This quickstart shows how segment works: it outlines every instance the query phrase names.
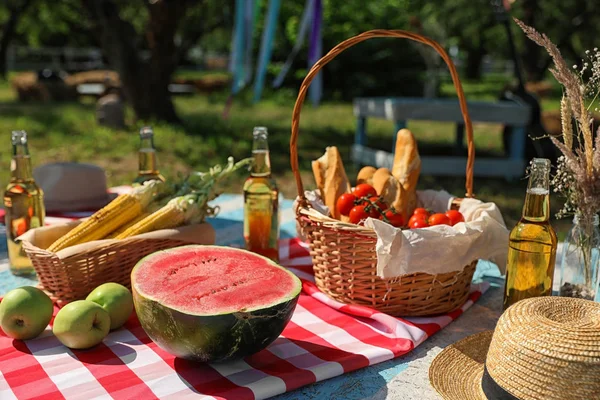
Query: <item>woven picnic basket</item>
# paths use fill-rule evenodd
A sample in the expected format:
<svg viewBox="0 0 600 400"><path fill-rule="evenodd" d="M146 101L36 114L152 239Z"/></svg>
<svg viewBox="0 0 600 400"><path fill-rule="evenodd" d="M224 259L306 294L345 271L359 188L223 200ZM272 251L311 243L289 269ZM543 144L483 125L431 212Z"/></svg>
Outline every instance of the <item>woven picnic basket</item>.
<svg viewBox="0 0 600 400"><path fill-rule="evenodd" d="M454 65L444 49L435 41L415 33L399 30L371 30L345 40L333 48L311 68L301 85L293 111L290 146L290 160L298 191L296 217L300 231L309 243L317 288L329 296L343 303L365 305L394 316L423 316L445 313L455 310L465 302L469 294L471 282L477 263L477 259L465 266L457 266L457 272L432 275L425 273L418 273L382 280L377 274L376 234L372 229L332 219L311 208L306 198L299 168L297 145L301 108L310 84L319 71L343 51L363 41L374 38L405 38L433 47L447 64L456 90L467 133L468 155L466 170L466 197L473 197L473 169L475 153L472 126L460 80ZM453 209L458 207L460 199L453 201Z"/></svg>
<svg viewBox="0 0 600 400"><path fill-rule="evenodd" d="M44 249L82 221L74 221L66 224L37 228L20 237L24 251L31 260L39 281L39 285L54 301L67 302L85 298L96 287L107 282L115 282L131 288L130 274L136 263L145 256L158 251L189 244L212 244L215 236L203 236L197 240L191 239L193 232L204 232L213 230L209 224L190 225L170 230L150 232L150 239L147 234L118 240L106 240L86 243L65 249L69 253L64 256ZM164 238L160 238L161 232L165 232Z"/></svg>

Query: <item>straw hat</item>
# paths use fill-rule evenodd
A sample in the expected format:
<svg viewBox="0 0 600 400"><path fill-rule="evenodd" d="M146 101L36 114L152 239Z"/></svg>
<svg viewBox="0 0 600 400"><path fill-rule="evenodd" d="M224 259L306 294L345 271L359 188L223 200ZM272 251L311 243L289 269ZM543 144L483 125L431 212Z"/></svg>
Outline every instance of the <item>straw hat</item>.
<svg viewBox="0 0 600 400"><path fill-rule="evenodd" d="M104 170L96 165L79 163L64 162L45 164L35 169L33 173L35 181L44 193L44 202L47 212L86 211L92 211L102 208L118 195L108 192L106 177Z"/></svg>
<svg viewBox="0 0 600 400"><path fill-rule="evenodd" d="M557 399L580 400L600 399L600 304L586 300L562 297L538 297L520 301L507 309L500 318L495 330L472 335L446 348L435 358L430 367L429 376L432 385L444 399L469 400L517 399L522 400L538 399L551 400Z"/></svg>

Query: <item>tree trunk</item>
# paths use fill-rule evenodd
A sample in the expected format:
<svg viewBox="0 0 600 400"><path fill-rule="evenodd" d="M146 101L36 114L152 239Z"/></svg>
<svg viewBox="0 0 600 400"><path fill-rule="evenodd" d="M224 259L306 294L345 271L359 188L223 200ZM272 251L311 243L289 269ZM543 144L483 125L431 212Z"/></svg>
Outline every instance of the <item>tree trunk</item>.
<svg viewBox="0 0 600 400"><path fill-rule="evenodd" d="M18 5L13 8L9 7L10 16L2 30L2 36L0 39L0 77L5 81L7 77L6 65L8 48L16 31L19 18L26 10L32 2L31 0L24 0L21 5Z"/></svg>
<svg viewBox="0 0 600 400"><path fill-rule="evenodd" d="M535 82L540 81L544 78L545 73L548 66L548 58L549 58L544 49L531 40L527 39L525 42L525 50L522 57L523 61L523 66L525 70L527 78L526 80ZM537 0L524 0L522 6L524 13L523 22L529 26L536 27L536 14L541 13L541 11Z"/></svg>
<svg viewBox="0 0 600 400"><path fill-rule="evenodd" d="M467 79L477 80L481 78L482 72L482 67L483 59L486 53L484 47L480 41L480 45L475 48L467 49L466 71L465 72Z"/></svg>
<svg viewBox="0 0 600 400"><path fill-rule="evenodd" d="M180 122L174 107L168 88L172 75L177 67L179 54L174 42L177 25L188 4L184 1L173 2L157 1L148 7L150 16L147 35L150 59L142 60L135 42L136 34L132 25L120 18L118 6L110 0L82 0L92 19L97 25L100 43L111 66L119 73L125 98L131 105L137 117L142 120L154 119L170 122Z"/></svg>

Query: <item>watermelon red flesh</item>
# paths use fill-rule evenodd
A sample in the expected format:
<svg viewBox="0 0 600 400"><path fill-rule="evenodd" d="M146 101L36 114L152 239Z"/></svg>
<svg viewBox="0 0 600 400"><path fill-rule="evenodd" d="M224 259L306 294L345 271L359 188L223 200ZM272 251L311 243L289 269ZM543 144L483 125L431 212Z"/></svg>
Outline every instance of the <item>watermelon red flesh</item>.
<svg viewBox="0 0 600 400"><path fill-rule="evenodd" d="M301 283L295 275L264 257L242 250L217 246L184 246L178 248L157 252L139 261L132 273L132 289L136 311L141 324L151 339L167 351L181 358L212 362L239 358L261 350L278 337L290 320L301 289Z"/></svg>
<svg viewBox="0 0 600 400"><path fill-rule="evenodd" d="M274 304L290 298L290 294L297 291L298 280L290 272L259 258L255 254L225 247L215 251L214 246L205 246L181 251L172 251L146 260L144 267L137 270L135 278L137 289L148 297L166 306L190 315L209 315L224 314L240 311L250 311L262 308L268 304Z"/></svg>

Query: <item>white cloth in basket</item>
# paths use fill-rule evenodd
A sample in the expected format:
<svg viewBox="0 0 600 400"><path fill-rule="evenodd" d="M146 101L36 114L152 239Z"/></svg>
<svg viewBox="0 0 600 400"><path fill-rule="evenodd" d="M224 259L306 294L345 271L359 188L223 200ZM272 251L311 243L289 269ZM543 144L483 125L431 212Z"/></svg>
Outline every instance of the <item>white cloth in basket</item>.
<svg viewBox="0 0 600 400"><path fill-rule="evenodd" d="M496 264L504 276L508 249L508 239L509 233L500 211L494 203L485 203L476 199L464 198L461 203L459 210L464 216L466 222L452 226L442 225L419 229L409 229L401 230L379 220L368 218L364 225L375 230L378 238L376 243L377 261L377 275L382 278L391 278L414 273L441 274L460 270L475 260L487 260ZM444 191L425 190L417 192L420 205L438 212L444 212L448 210L454 197Z"/></svg>

